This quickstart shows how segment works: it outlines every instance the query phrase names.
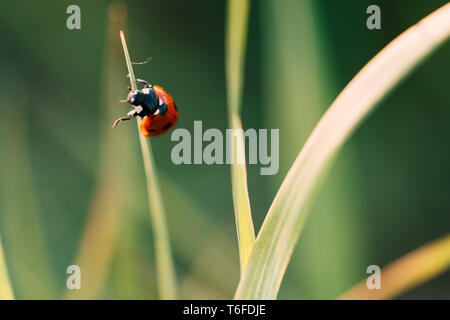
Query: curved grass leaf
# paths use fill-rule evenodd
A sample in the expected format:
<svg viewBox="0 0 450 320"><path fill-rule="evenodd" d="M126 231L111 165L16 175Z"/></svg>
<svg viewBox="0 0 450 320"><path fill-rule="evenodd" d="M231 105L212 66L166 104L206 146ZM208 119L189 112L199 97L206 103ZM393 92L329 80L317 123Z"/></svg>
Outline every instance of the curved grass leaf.
<svg viewBox="0 0 450 320"><path fill-rule="evenodd" d="M369 290L367 286L366 279L362 281L338 298L346 300L390 299L400 294L406 290L416 286L434 277L450 268L450 233L444 237L429 243L415 250L395 261L381 270L381 288L376 290Z"/></svg>
<svg viewBox="0 0 450 320"><path fill-rule="evenodd" d="M240 116L243 80L244 59L247 35L248 16L249 8L249 0L228 0L228 8L226 32L226 71L228 106L228 119L230 127L236 131L236 140L234 137L233 149L228 151L233 155L231 167L231 172L232 192L239 248L240 258L241 272L244 271L255 241L255 235L248 192L247 179L247 174L245 162L245 153L244 138Z"/></svg>
<svg viewBox="0 0 450 320"><path fill-rule="evenodd" d="M295 245L298 239L315 192L337 152L350 135L375 106L416 66L431 52L450 36L450 4L447 4L407 30L393 41L370 61L355 77L340 94L316 126L285 178L271 206L260 231L246 269L235 294L236 299L275 299Z"/></svg>

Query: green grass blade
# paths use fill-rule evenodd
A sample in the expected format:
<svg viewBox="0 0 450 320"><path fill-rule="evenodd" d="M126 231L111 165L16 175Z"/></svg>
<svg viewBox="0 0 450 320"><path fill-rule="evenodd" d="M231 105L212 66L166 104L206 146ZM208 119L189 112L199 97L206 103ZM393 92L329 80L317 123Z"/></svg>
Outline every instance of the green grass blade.
<svg viewBox="0 0 450 320"><path fill-rule="evenodd" d="M145 169L148 192L148 197L155 242L156 262L156 270L160 299L175 299L176 297L174 265L172 261L168 230L165 216L164 209L158 182L158 176L153 164L153 158L151 148L150 140L139 134ZM138 119L138 127L140 124L140 119Z"/></svg>
<svg viewBox="0 0 450 320"><path fill-rule="evenodd" d="M241 271L245 270L246 265L254 245L255 239L255 235L248 192L246 167L245 162L245 154L244 137L242 133L242 126L240 115L243 81L244 58L246 45L248 20L250 0L228 0L228 9L226 33L226 71L228 106L228 112L229 124L231 128L237 130L237 136L233 145L233 150L234 160L231 166L231 172L232 192L239 248ZM239 159L244 161L237 161Z"/></svg>
<svg viewBox="0 0 450 320"><path fill-rule="evenodd" d="M239 114L241 109L241 102L243 82L243 77L246 47L250 4L250 0L229 0L228 3L227 14L226 37L225 49L226 51L226 63L227 91L229 112Z"/></svg>
<svg viewBox="0 0 450 320"><path fill-rule="evenodd" d="M156 270L159 294L161 299L176 299L175 271L171 256L169 237L163 203L159 187L157 174L153 164L153 158L151 148L150 139L145 138L139 131L141 121L139 117L137 122L141 148L143 159L146 178L151 222L153 227L155 246L155 250ZM135 78L123 31L119 31L123 47L128 70L130 77L130 83L133 90L137 89Z"/></svg>
<svg viewBox="0 0 450 320"><path fill-rule="evenodd" d="M447 4L399 36L370 61L355 77L336 99L314 129L285 178L270 208L257 239L246 269L235 294L236 299L275 299L295 245L298 239L315 192L318 186L341 146L355 129L377 104L381 100L416 66L430 53L450 36L450 4Z"/></svg>
<svg viewBox="0 0 450 320"><path fill-rule="evenodd" d="M372 300L389 299L399 295L409 289L421 284L447 270L450 268L450 233L443 237L427 244L411 252L390 264L381 270L381 288L377 290L370 290L367 286L367 278L362 281L338 298L344 300Z"/></svg>
<svg viewBox="0 0 450 320"><path fill-rule="evenodd" d="M14 299L14 297L13 293L8 274L7 267L3 251L3 245L2 247L1 236L0 238L0 300L10 300Z"/></svg>

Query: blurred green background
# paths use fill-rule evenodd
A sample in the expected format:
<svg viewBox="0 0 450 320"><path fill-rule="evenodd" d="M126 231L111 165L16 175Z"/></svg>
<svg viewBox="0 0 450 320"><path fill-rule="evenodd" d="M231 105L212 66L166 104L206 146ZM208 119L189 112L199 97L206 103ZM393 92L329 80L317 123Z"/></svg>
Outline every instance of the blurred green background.
<svg viewBox="0 0 450 320"><path fill-rule="evenodd" d="M126 13L126 6L108 1L17 1L3 3L0 14L0 230L15 298L84 298L157 299L151 231L142 162L135 122L123 123L115 130L110 129L112 122L128 111L128 106L117 102L127 95L126 67L118 33ZM445 234L450 228L450 148L448 144L450 121L450 46L448 42L424 63L385 100L345 145L318 196L290 263L278 297L282 299L311 299L334 298L365 277L367 265L383 266L425 243ZM259 165L248 166L249 193L256 230L260 227L276 191L311 130L335 97L370 58L404 30L447 2L443 0L411 1L252 0L246 60L243 117L243 128L280 128L280 170L276 176L259 176ZM161 85L175 98L180 111L178 127L192 130L194 120L203 120L203 128L227 128L224 63L225 1L166 1L128 1L127 41L132 59L138 61L153 57L150 63L135 67L136 76ZM174 144L167 135L153 139L152 147L161 181L176 269L180 298L231 298L239 279L238 251L231 195L229 167L224 165L174 165L169 156ZM448 272L398 298L450 299L450 276ZM66 267L79 263L82 271L82 291L66 292ZM366 8L371 4L379 4L382 14L382 30L366 29ZM81 7L81 30L68 31L66 8L73 3Z"/></svg>

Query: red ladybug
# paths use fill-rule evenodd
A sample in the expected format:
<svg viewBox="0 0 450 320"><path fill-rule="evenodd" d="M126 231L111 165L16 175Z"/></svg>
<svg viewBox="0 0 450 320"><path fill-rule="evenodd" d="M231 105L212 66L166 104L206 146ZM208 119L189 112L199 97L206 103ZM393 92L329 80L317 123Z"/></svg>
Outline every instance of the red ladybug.
<svg viewBox="0 0 450 320"><path fill-rule="evenodd" d="M115 121L112 127L116 127L119 122L133 119L137 116L139 116L143 119L140 126L141 133L147 137L160 135L170 130L176 123L178 119L178 110L176 105L171 96L161 87L157 85L151 85L146 80L136 79L137 82L144 83L145 85L143 89L134 91L129 88L130 91L127 98L124 102L128 102L134 106L134 109L127 113L127 117L121 117Z"/></svg>

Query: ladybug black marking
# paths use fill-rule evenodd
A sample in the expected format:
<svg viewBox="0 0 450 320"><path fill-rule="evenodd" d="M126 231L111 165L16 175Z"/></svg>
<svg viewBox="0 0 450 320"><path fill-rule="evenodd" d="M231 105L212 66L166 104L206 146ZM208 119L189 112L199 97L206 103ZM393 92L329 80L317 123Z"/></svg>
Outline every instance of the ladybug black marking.
<svg viewBox="0 0 450 320"><path fill-rule="evenodd" d="M172 123L170 122L166 124L163 128L163 130L166 130L172 126Z"/></svg>

